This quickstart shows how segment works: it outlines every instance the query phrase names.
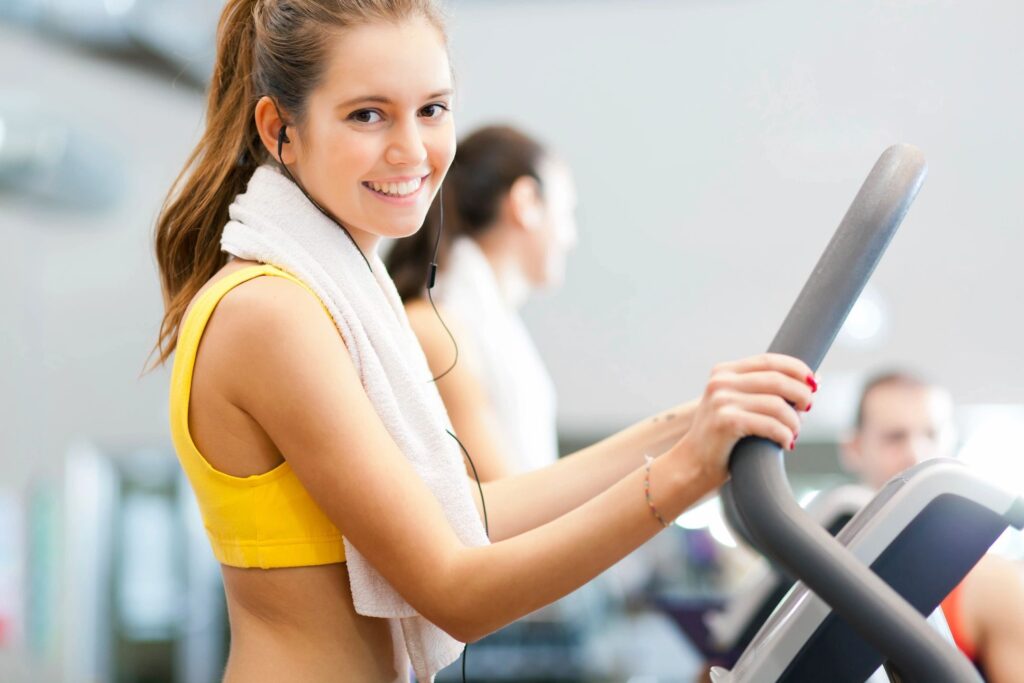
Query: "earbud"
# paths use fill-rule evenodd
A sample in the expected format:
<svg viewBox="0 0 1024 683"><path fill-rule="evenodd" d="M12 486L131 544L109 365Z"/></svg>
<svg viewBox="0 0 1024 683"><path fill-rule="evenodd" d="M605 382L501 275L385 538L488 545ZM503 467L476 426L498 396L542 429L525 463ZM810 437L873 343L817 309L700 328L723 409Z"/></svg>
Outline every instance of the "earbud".
<svg viewBox="0 0 1024 683"><path fill-rule="evenodd" d="M283 123L279 131L277 142L277 155L279 163L284 167L283 157L282 159L283 145L286 143L291 143L286 133L286 127Z"/></svg>

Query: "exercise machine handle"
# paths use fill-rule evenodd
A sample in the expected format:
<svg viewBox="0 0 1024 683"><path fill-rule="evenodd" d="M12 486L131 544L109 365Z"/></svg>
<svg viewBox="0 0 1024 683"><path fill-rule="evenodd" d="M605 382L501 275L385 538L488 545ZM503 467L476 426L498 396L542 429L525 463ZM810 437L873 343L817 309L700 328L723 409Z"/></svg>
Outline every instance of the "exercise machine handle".
<svg viewBox="0 0 1024 683"><path fill-rule="evenodd" d="M795 501L786 476L781 448L773 442L758 438L741 439L730 455L731 481L722 493L726 503L739 518L743 529L757 547L784 570L802 581L895 666L905 679L918 683L974 683L981 680L966 659L941 639L914 608L807 515ZM909 145L896 145L887 149L876 162L771 344L768 351L795 356L816 371L917 194L927 170L921 151Z"/></svg>

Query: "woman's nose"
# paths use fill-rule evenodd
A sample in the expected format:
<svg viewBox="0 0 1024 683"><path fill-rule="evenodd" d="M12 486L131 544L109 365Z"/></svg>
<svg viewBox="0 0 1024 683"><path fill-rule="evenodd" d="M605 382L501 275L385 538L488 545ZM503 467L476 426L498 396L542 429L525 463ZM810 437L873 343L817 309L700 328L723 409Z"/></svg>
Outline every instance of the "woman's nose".
<svg viewBox="0 0 1024 683"><path fill-rule="evenodd" d="M404 123L393 128L394 132L389 142L385 157L387 163L397 166L411 166L420 164L427 158L427 152L419 126L415 123Z"/></svg>

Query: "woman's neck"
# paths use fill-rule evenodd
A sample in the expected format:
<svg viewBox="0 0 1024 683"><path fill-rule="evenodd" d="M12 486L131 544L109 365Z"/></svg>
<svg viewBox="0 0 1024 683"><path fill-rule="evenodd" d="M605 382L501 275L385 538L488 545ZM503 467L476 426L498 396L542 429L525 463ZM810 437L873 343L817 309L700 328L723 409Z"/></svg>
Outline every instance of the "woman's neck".
<svg viewBox="0 0 1024 683"><path fill-rule="evenodd" d="M375 234L346 226L345 228L360 251L367 259L376 253L381 237Z"/></svg>
<svg viewBox="0 0 1024 683"><path fill-rule="evenodd" d="M519 262L520 257L515 245L503 237L500 230L489 230L487 233L474 240L486 258L494 274L502 298L511 309L518 310L526 301L532 288Z"/></svg>

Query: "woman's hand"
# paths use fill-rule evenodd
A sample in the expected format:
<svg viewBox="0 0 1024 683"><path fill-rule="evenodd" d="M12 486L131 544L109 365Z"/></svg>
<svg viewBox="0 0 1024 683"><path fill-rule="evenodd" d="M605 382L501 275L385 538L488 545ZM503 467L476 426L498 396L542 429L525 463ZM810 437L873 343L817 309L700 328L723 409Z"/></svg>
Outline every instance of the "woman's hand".
<svg viewBox="0 0 1024 683"><path fill-rule="evenodd" d="M812 394L818 389L812 370L804 362L789 356L767 353L736 361L717 365L713 370L704 392L694 411L689 430L666 455L685 458L690 465L697 464L716 487L728 479L728 458L735 444L744 437L757 436L772 440L787 450L793 449L800 430L801 414L810 411Z"/></svg>

